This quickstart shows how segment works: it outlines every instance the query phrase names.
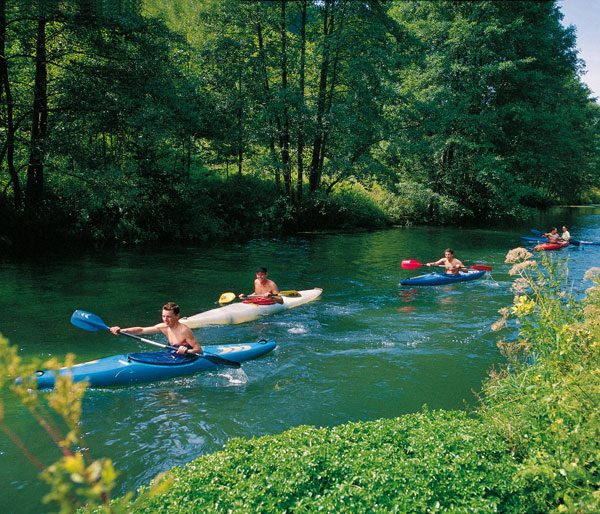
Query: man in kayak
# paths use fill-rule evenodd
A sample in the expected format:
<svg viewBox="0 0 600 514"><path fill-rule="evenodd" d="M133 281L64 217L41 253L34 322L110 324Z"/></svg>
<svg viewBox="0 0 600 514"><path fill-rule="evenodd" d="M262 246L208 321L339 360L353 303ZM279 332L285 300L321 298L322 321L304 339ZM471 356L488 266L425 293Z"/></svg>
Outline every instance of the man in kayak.
<svg viewBox="0 0 600 514"><path fill-rule="evenodd" d="M435 266L444 265L446 269L446 273L451 274L458 274L461 268L466 268L462 262L454 257L454 251L450 248L445 249L445 257L438 260L438 261L430 263L426 263L427 267Z"/></svg>
<svg viewBox="0 0 600 514"><path fill-rule="evenodd" d="M561 242L561 238L558 234L558 229L554 226L549 233L545 233L540 237L545 237L547 238L549 243L553 243L554 244L559 243Z"/></svg>
<svg viewBox="0 0 600 514"><path fill-rule="evenodd" d="M256 271L256 278L254 281L254 296L262 296L268 298L270 298L277 303L283 304L283 299L279 294L279 290L277 285L272 280L268 279L267 267L259 266ZM240 299L249 299L243 292L239 296Z"/></svg>
<svg viewBox="0 0 600 514"><path fill-rule="evenodd" d="M566 226L563 225L562 229L563 233L562 232L561 239L564 241L569 241L571 237L569 232Z"/></svg>
<svg viewBox="0 0 600 514"><path fill-rule="evenodd" d="M183 354L190 350L195 353L202 354L203 352L202 348L196 339L191 329L185 325L179 322L180 314L180 307L173 302L169 302L162 307L162 322L150 327L133 327L121 329L119 326L110 327L110 331L117 336L119 330L133 334L145 334L162 333L167 337L169 344L176 348L177 354Z"/></svg>

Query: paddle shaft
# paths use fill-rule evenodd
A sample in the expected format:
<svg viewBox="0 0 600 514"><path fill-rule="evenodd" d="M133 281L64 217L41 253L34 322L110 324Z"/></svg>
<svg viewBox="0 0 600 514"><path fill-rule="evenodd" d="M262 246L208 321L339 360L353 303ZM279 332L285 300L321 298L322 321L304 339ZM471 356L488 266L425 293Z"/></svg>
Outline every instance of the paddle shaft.
<svg viewBox="0 0 600 514"><path fill-rule="evenodd" d="M160 347L165 348L176 350L178 348L173 345L160 343L131 333L125 332L121 330L117 330L118 334L130 337L145 342L145 343ZM201 354L188 350L187 353L189 353L201 356Z"/></svg>
<svg viewBox="0 0 600 514"><path fill-rule="evenodd" d="M98 316L92 313L80 310L76 310L71 317L71 323L78 327L88 331L110 330L110 327ZM242 365L238 362L229 360L216 355L210 354L205 352L201 353L191 352L188 350L187 352L208 360L214 364L238 368ZM167 345L121 330L117 330L118 334L127 336L155 346L171 349L175 349L174 345Z"/></svg>

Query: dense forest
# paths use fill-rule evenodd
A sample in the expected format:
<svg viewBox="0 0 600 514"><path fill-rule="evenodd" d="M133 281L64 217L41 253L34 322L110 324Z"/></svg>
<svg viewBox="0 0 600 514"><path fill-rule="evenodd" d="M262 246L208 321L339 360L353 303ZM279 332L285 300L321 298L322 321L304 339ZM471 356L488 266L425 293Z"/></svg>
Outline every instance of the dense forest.
<svg viewBox="0 0 600 514"><path fill-rule="evenodd" d="M562 15L555 1L379 1L303 0L259 1L223 0L0 0L0 248L30 248L51 245L146 243L152 241L197 241L270 232L381 226L394 223L463 223L522 218L529 209L567 202L589 202L600 198L598 106L580 79L585 67L577 56L574 29L561 26Z"/></svg>

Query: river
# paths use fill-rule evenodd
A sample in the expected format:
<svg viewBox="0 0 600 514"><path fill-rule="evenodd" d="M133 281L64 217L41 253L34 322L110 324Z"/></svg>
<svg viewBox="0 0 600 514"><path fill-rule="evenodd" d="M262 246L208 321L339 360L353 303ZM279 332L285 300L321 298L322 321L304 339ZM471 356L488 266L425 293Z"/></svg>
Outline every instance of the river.
<svg viewBox="0 0 600 514"><path fill-rule="evenodd" d="M81 425L85 440L95 457L110 456L120 473L117 495L137 488L162 471L219 449L231 438L276 434L296 425L333 426L350 421L389 418L420 410L424 404L430 409L461 409L477 404L476 393L490 368L503 360L496 346L498 335L489 331L499 309L512 303L511 280L504 257L532 227L543 229L567 223L574 238L600 240L600 207L551 209L529 223L485 230L431 227L411 227L353 234L300 235L294 238L253 240L242 244L76 253L67 256L19 261L0 259L0 333L16 346L24 360L60 358L73 351L77 363L115 354L151 350L143 343L104 332L88 333L68 323L74 309L95 312L110 325L149 325L159 322L162 304L176 300L185 316L216 307L216 302L223 291L250 292L256 266L266 266L281 289L325 289L320 300L255 322L232 326L216 326L194 330L201 343L240 343L266 338L278 342L277 350L262 358L243 364L242 371L227 369L163 382L126 387L89 390L83 402ZM4 513L37 513L51 510L39 502L48 487L42 484L34 467L4 435L0 437L0 504ZM402 279L420 273L401 269L402 259L425 261L440 258L448 245L465 264L482 264L494 267L482 280L452 285L409 289L398 285ZM23 407L8 398L5 407L6 423L25 440L31 450L47 465L60 455ZM575 290L584 290L583 275L589 267L600 265L600 246L580 246L555 252L556 257L568 259Z"/></svg>

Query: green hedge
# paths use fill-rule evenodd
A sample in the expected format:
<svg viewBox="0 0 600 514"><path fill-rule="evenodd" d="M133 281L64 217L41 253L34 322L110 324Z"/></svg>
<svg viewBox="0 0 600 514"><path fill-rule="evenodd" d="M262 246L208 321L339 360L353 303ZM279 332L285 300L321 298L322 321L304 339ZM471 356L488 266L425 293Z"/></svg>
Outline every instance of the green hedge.
<svg viewBox="0 0 600 514"><path fill-rule="evenodd" d="M349 424L333 428L297 427L279 435L246 440L231 440L223 451L196 459L185 467L172 470L174 480L167 493L157 496L136 512L153 513L311 513L315 512L354 513L400 512L405 513L446 512L460 513L487 512L538 512L528 507L528 486L521 480L514 480L519 466L506 443L493 428L460 412L424 412L393 419Z"/></svg>

